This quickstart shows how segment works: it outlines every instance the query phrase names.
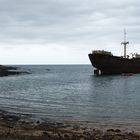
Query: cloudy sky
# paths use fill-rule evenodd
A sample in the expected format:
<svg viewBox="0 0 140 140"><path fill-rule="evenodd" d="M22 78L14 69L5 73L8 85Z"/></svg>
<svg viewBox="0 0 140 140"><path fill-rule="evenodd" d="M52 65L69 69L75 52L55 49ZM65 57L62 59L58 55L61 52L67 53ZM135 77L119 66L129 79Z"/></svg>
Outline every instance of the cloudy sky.
<svg viewBox="0 0 140 140"><path fill-rule="evenodd" d="M0 64L90 64L89 60L87 55L93 50L102 49L113 52L113 54L118 55L123 55L123 47L120 43L123 41L123 31L125 27L127 31L127 38L130 42L130 44L127 48L128 55L131 52L140 52L140 0L0 0Z"/></svg>

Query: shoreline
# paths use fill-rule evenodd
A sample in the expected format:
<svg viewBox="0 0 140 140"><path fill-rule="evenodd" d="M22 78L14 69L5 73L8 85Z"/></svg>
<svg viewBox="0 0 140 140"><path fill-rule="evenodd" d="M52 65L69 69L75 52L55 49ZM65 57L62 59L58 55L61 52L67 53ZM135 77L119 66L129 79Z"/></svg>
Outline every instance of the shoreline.
<svg viewBox="0 0 140 140"><path fill-rule="evenodd" d="M28 114L15 114L1 110L0 113L0 139L5 140L54 140L121 140L125 139L130 140L139 140L140 138L140 131L127 131L115 128L113 128L105 130L95 128L82 125L75 122L49 122L31 121L29 118Z"/></svg>

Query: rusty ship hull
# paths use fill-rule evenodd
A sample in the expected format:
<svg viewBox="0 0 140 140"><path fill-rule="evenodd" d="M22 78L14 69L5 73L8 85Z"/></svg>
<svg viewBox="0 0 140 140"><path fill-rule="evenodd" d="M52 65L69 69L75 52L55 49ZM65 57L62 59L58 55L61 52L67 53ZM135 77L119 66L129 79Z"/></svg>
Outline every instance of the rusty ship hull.
<svg viewBox="0 0 140 140"><path fill-rule="evenodd" d="M92 53L88 55L93 67L95 68L94 71L95 74L98 75L104 75L115 74L132 73L140 73L140 58L130 58L132 59L120 57L111 55L101 54L94 54Z"/></svg>

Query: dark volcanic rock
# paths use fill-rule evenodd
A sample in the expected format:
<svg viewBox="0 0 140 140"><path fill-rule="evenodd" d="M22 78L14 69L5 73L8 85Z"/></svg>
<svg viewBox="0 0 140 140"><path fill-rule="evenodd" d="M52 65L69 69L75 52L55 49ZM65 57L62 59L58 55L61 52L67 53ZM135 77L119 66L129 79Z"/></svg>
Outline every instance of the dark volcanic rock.
<svg viewBox="0 0 140 140"><path fill-rule="evenodd" d="M0 140L140 140L140 132L133 132L135 131L129 132L121 131L117 129L108 129L107 131L103 131L89 128L80 126L76 127L76 130L75 128L76 124L74 125L68 125L65 123L60 123L38 122L25 121L21 116L23 115L19 114L15 114L0 110Z"/></svg>
<svg viewBox="0 0 140 140"><path fill-rule="evenodd" d="M18 70L18 68L17 67L7 66L0 65L0 76L5 76L12 75L25 74L30 74L30 73L26 71L22 71Z"/></svg>

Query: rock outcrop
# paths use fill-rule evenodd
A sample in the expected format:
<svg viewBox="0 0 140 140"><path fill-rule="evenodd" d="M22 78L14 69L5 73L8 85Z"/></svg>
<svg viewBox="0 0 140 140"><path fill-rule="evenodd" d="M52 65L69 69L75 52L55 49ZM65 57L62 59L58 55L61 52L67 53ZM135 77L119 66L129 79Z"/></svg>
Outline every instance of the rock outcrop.
<svg viewBox="0 0 140 140"><path fill-rule="evenodd" d="M29 74L29 72L18 70L18 68L16 67L8 66L0 65L0 76L4 76L13 75L21 74L26 73L24 74Z"/></svg>

